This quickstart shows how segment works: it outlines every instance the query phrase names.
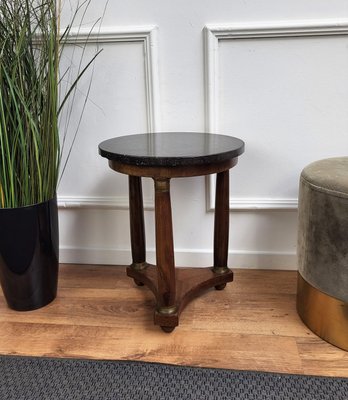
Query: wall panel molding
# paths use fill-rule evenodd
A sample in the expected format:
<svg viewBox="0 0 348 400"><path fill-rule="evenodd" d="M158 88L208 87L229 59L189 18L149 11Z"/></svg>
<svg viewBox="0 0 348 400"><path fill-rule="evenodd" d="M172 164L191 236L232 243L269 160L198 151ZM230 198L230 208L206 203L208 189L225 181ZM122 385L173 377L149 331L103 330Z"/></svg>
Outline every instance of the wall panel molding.
<svg viewBox="0 0 348 400"><path fill-rule="evenodd" d="M242 251L230 251L228 265L232 268L270 269L277 270L297 270L296 254L294 252L262 251ZM104 265L108 264L115 265L129 265L131 262L131 253L130 249L105 248L89 248L61 246L60 251L60 263L67 263L92 264ZM208 266L212 266L213 255L211 250L201 249L175 249L175 254L176 264L180 266L190 266L195 265ZM147 250L147 260L154 263L156 256L154 248Z"/></svg>
<svg viewBox="0 0 348 400"><path fill-rule="evenodd" d="M340 19L338 20L319 20L297 21L292 23L288 22L239 23L226 25L207 25L204 29L204 57L205 79L205 131L214 133L219 132L219 125L218 121L219 111L219 45L221 41L228 40L232 40L276 38L292 38L324 37L344 35L348 35L348 19ZM259 198L250 197L239 199L230 198L230 208L233 210L293 210L297 208L297 199ZM215 181L212 176L206 178L207 210L213 210L215 206Z"/></svg>
<svg viewBox="0 0 348 400"><path fill-rule="evenodd" d="M101 197L93 196L58 196L58 207L61 209L100 209L121 210L125 210L129 208L129 201L128 196L118 196L114 197L100 196ZM247 211L278 210L297 210L298 205L298 201L293 199L261 198L244 198L236 199L230 198L230 209L234 211L243 210ZM154 210L154 202L153 198L144 198L144 210ZM215 199L214 191L211 189L212 198L209 202L208 207L208 211L213 211L215 207L211 207L210 204L214 205Z"/></svg>
<svg viewBox="0 0 348 400"><path fill-rule="evenodd" d="M111 27L91 30L85 29L72 29L66 40L67 44L93 44L101 47L105 44L114 43L141 43L143 46L146 106L147 124L147 132L156 132L161 130L160 113L159 86L158 55L158 45L157 34L158 28L155 26L128 26L123 28ZM65 209L128 209L128 196L106 197L102 196L98 197L92 196L58 196L58 208ZM144 198L144 209L153 209L153 198Z"/></svg>
<svg viewBox="0 0 348 400"><path fill-rule="evenodd" d="M265 210L274 211L296 211L298 207L298 199L268 198L232 198L232 196L229 200L229 207L231 211L267 211ZM206 182L207 186L207 211L214 211L215 207L215 183L213 178L208 177ZM211 184L214 184L213 188L209 188Z"/></svg>
<svg viewBox="0 0 348 400"><path fill-rule="evenodd" d="M112 197L102 196L98 197L94 196L58 196L58 207L61 209L94 209L117 210L124 210L129 208L129 200L128 196L118 196ZM154 210L154 202L152 198L144 198L143 202L145 210Z"/></svg>
<svg viewBox="0 0 348 400"><path fill-rule="evenodd" d="M156 26L144 26L130 27L121 28L113 27L95 29L91 31L87 29L72 29L66 41L69 44L95 44L99 46L108 43L143 43L144 60L145 84L147 110L147 128L148 132L153 132L160 131L159 92L158 49L157 33L158 29Z"/></svg>

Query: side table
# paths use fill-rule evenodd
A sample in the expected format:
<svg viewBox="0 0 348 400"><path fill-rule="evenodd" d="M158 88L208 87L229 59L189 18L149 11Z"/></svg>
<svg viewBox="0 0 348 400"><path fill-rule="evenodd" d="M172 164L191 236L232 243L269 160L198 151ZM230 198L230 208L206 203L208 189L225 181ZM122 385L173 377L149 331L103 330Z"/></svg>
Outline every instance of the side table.
<svg viewBox="0 0 348 400"><path fill-rule="evenodd" d="M229 230L229 170L237 164L238 158L244 151L244 142L237 138L223 135L193 132L162 132L122 136L104 141L99 146L99 154L109 160L109 165L111 169L129 176L129 196L132 263L127 269L127 275L133 278L135 283L140 286L145 285L154 293L157 302L154 314L154 323L160 326L166 332L171 332L179 323L179 315L187 304L202 291L212 287L221 290L233 279L233 272L227 267ZM212 267L198 268L175 268L170 193L170 179L207 175L217 173L214 227L214 259ZM156 266L146 262L145 232L141 177L150 177L154 179L155 204Z"/></svg>

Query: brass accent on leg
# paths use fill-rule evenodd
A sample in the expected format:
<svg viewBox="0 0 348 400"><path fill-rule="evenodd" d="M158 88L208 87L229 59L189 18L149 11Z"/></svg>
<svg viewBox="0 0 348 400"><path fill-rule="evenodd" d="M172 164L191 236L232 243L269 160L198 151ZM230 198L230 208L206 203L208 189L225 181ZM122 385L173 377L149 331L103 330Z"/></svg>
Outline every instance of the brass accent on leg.
<svg viewBox="0 0 348 400"><path fill-rule="evenodd" d="M170 179L168 178L156 178L155 180L154 178L155 191L160 192L168 192L170 188Z"/></svg>
<svg viewBox="0 0 348 400"><path fill-rule="evenodd" d="M177 311L177 306L175 305L171 306L164 306L157 308L157 312L162 315L172 315L176 313Z"/></svg>
<svg viewBox="0 0 348 400"><path fill-rule="evenodd" d="M130 267L131 268L137 271L141 271L146 269L148 267L148 263L147 262L135 263L135 262L131 264Z"/></svg>
<svg viewBox="0 0 348 400"><path fill-rule="evenodd" d="M326 341L344 350L348 351L348 304L322 292L311 285L298 273L297 298L297 312L303 321L313 332Z"/></svg>
<svg viewBox="0 0 348 400"><path fill-rule="evenodd" d="M222 275L231 271L228 267L213 267L213 269L212 269L215 274Z"/></svg>

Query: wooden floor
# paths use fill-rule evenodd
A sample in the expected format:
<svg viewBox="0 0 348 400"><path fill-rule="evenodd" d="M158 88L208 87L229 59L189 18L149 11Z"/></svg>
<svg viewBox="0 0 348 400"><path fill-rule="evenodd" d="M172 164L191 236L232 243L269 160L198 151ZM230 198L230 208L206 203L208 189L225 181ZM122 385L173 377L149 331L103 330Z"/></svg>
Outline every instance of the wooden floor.
<svg viewBox="0 0 348 400"><path fill-rule="evenodd" d="M171 334L164 333L152 323L154 299L147 287L137 287L125 274L123 267L70 265L61 265L58 298L45 308L30 312L15 312L8 309L0 290L0 354L12 354L63 357L138 360L198 366L336 376L348 377L348 353L328 344L310 332L302 323L295 312L296 273L284 271L235 270L235 282L228 284L224 291L211 290L192 302L182 314L179 327Z"/></svg>

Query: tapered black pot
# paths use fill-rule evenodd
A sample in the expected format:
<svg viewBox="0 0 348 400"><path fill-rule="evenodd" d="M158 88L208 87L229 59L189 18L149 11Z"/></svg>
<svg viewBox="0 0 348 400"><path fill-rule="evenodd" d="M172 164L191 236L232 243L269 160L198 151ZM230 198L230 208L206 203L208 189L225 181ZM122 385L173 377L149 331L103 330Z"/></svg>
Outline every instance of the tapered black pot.
<svg viewBox="0 0 348 400"><path fill-rule="evenodd" d="M58 271L58 247L59 241L57 199L55 197L48 201L30 206L6 209L0 209L0 282L6 300L9 307L18 311L29 311L45 306L55 298L57 293Z"/></svg>

